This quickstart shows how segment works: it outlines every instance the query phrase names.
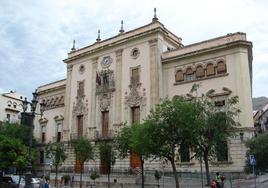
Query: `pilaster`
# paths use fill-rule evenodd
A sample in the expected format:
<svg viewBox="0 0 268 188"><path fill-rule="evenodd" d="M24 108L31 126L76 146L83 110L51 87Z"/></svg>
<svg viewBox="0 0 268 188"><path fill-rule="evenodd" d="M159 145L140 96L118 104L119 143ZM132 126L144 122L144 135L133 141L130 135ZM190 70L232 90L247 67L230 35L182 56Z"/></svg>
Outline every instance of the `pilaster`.
<svg viewBox="0 0 268 188"><path fill-rule="evenodd" d="M159 68L160 58L158 50L158 39L154 38L156 39L149 40L150 50L150 107L151 109L154 108L157 103L159 99L159 72L158 74Z"/></svg>
<svg viewBox="0 0 268 188"><path fill-rule="evenodd" d="M92 58L92 71L91 76L92 74L91 83L92 87L91 98L91 112L90 119L92 120L90 120L92 124L91 123L91 127L96 127L96 75L98 62L98 58L94 58L93 60Z"/></svg>
<svg viewBox="0 0 268 188"><path fill-rule="evenodd" d="M121 122L122 104L122 70L122 54L123 50L121 49L120 49L116 51L116 75L115 73L116 81L116 85L115 102L115 123L117 123L117 124Z"/></svg>
<svg viewBox="0 0 268 188"><path fill-rule="evenodd" d="M72 71L73 65L69 64L67 64L67 72L66 85L66 89L64 101L64 110L65 108L64 115L63 132L63 141L68 141L69 139L70 131L70 127L71 125L69 124L70 120L70 111L71 94L71 87L72 75Z"/></svg>

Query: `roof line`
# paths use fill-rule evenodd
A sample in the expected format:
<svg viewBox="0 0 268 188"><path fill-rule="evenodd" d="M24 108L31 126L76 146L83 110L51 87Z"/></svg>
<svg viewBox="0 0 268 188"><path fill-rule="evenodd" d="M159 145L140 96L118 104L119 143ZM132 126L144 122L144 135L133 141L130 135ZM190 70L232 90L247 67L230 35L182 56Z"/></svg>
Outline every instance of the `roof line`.
<svg viewBox="0 0 268 188"><path fill-rule="evenodd" d="M46 84L42 85L37 88L39 88L50 85L56 83L66 80L66 78L59 80Z"/></svg>

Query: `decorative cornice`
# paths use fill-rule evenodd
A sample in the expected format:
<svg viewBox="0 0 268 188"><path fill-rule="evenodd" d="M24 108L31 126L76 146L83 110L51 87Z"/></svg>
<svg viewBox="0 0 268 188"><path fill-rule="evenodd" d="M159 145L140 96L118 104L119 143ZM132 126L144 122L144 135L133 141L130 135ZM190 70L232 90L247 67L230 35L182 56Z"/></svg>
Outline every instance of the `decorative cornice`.
<svg viewBox="0 0 268 188"><path fill-rule="evenodd" d="M58 115L54 117L55 122L56 121L60 121L64 120L64 117L62 115Z"/></svg>
<svg viewBox="0 0 268 188"><path fill-rule="evenodd" d="M252 42L244 40L243 38L243 34L239 33L237 34L229 35L222 37L217 38L186 46L185 47L174 50L173 51L165 52L162 55L162 62L164 63L173 61L189 57L191 57L205 53L211 53L212 51L216 51L226 49L234 48L238 46L242 46L248 48L248 47L252 47ZM235 36L236 37L238 38L236 40ZM234 37L235 39L231 38ZM201 45L204 44L204 46ZM237 36L234 35L239 35ZM218 43L216 42L219 41Z"/></svg>
<svg viewBox="0 0 268 188"><path fill-rule="evenodd" d="M69 53L69 58L62 60L66 63L68 63L74 60L85 56L91 54L93 54L100 51L101 50L113 48L119 45L121 45L132 40L153 34L157 33L161 33L163 35L168 38L168 39L174 46L179 47L182 45L181 42L181 38L178 37L165 28L160 22L155 22L157 23L152 23L128 32L125 32L124 35L118 35L114 37L104 40L100 41L102 42L95 43L89 46L82 48L71 54ZM152 28L145 31L138 33L137 34L128 36L128 34L134 32L132 33L138 32L135 30L139 30L146 27L150 28ZM112 41L113 39L118 38L119 39L113 42ZM107 42L110 41L111 41L111 42Z"/></svg>
<svg viewBox="0 0 268 188"><path fill-rule="evenodd" d="M224 87L222 88L223 92L217 93L216 94L214 89L209 90L206 94L207 96L211 98L216 97L228 95L229 95L233 92L229 89L230 88Z"/></svg>
<svg viewBox="0 0 268 188"><path fill-rule="evenodd" d="M44 118L40 118L39 121L40 124L47 124L48 120L49 119Z"/></svg>

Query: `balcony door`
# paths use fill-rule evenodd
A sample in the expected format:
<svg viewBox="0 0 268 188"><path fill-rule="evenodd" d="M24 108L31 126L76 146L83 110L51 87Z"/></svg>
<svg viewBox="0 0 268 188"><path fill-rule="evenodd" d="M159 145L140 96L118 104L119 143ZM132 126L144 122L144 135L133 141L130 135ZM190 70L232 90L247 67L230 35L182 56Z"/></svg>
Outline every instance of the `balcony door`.
<svg viewBox="0 0 268 188"><path fill-rule="evenodd" d="M83 136L83 115L79 115L81 116L77 116L77 136L78 138Z"/></svg>
<svg viewBox="0 0 268 188"><path fill-rule="evenodd" d="M109 111L106 111L102 112L102 137L104 137L104 138L108 136L109 128Z"/></svg>

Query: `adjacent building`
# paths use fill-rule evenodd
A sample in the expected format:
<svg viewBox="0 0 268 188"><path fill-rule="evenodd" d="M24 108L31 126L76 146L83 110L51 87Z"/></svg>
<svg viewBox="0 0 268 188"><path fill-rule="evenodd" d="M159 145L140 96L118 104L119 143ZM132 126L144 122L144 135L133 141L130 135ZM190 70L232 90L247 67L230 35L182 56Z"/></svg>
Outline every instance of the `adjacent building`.
<svg viewBox="0 0 268 188"><path fill-rule="evenodd" d="M22 102L25 98L25 96L14 91L9 91L11 92L7 93L0 94L0 121L4 122L15 123L20 123L20 112L22 112Z"/></svg>
<svg viewBox="0 0 268 188"><path fill-rule="evenodd" d="M237 136L229 140L226 144L226 155L216 158L211 164L211 170L215 170L239 172L243 171L246 149L244 145L244 140L251 137L254 133L252 113L252 102L251 98L252 88L252 43L246 39L246 34L238 32L188 45L183 45L182 39L171 32L155 16L150 23L130 31L125 32L122 24L118 35L101 41L99 34L95 43L77 50L74 44L67 58L62 61L66 64L67 72L66 79L38 87L39 101L45 99L47 106L44 115L41 119L36 119L34 133L40 144L40 162L45 164L43 146L49 142L62 142L67 143L71 139L83 136L95 143L106 141L111 141L116 132L121 128L123 122L130 124L142 121L162 98L188 94L193 84L197 83L201 85L199 92L208 95L219 106L224 106L227 98L233 96L239 96L239 107L243 110L237 119L241 125L237 131ZM189 155L181 156L177 163L180 171L195 171L200 169L199 162L191 158L192 154L189 149ZM128 159L118 160L113 168L128 170L136 168L140 165L138 157L133 152ZM66 171L80 171L79 166L71 149L68 148L68 158L62 168ZM87 162L84 167L85 172L95 167L104 172L101 159L94 162ZM146 168L161 168L161 161L146 162Z"/></svg>

